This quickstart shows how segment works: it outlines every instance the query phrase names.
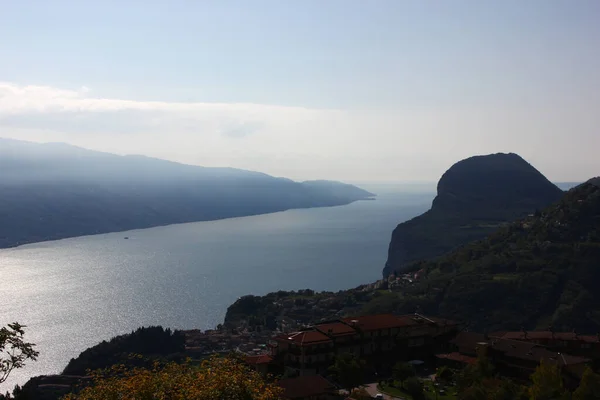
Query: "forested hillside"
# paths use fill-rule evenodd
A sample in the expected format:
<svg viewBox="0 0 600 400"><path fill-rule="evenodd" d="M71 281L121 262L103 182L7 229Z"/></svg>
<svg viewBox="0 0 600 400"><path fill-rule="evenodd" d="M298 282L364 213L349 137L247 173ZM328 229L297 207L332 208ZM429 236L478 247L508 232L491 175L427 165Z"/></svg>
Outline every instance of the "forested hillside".
<svg viewBox="0 0 600 400"><path fill-rule="evenodd" d="M387 261L384 270L384 277L395 271L402 271L410 262L434 258L476 239L486 236L505 224L527 215L556 201L562 196L563 192L517 154L498 154L472 157L458 162L445 172L438 183L437 194L429 211L408 221L399 224L393 232L389 248Z"/></svg>
<svg viewBox="0 0 600 400"><path fill-rule="evenodd" d="M530 217L514 222L483 239L464 246L434 261L412 263L407 269L422 270L423 277L403 292L380 296L367 304L364 311L412 311L419 309L426 313L441 315L459 320L476 329L502 329L539 328L574 329L595 333L600 327L600 294L597 289L600 283L600 187L596 179L583 184L567 192L561 200Z"/></svg>
<svg viewBox="0 0 600 400"><path fill-rule="evenodd" d="M478 331L536 329L576 330L580 332L593 333L600 331L600 250L600 180L595 178L565 193L561 200L527 217L497 229L485 238L469 243L434 260L413 262L405 267L406 275L397 274L376 282L345 291L316 293L310 290L294 292L277 292L262 296L246 296L239 299L228 308L225 322L233 326L244 324L251 326L273 325L278 318L286 317L304 324L346 315L390 313L402 314L416 312L453 319L462 322L467 329Z"/></svg>

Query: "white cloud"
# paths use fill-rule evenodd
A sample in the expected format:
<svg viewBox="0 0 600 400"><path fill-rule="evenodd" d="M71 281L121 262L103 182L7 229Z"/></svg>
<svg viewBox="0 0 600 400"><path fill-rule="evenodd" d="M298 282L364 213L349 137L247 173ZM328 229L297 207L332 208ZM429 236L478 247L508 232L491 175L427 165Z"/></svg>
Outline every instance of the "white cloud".
<svg viewBox="0 0 600 400"><path fill-rule="evenodd" d="M348 180L435 180L454 162L467 156L502 151L513 151L521 154L553 179L582 179L600 168L592 148L600 148L600 135L595 135L599 117L574 104L570 108L559 104L555 109L511 110L507 109L355 111L314 109L243 103L186 103L95 98L87 87L71 90L42 86L26 86L0 82L0 136L37 141L62 141L89 148L120 153L137 153L205 166L230 166L256 170L297 179L324 178Z"/></svg>

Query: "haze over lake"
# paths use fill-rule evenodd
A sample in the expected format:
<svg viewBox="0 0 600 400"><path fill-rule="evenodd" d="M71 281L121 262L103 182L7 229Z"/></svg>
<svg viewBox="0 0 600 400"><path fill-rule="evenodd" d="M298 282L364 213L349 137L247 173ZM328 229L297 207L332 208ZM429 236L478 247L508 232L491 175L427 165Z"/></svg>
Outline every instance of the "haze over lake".
<svg viewBox="0 0 600 400"><path fill-rule="evenodd" d="M379 279L385 262L391 233L397 223L411 218L428 209L435 194L433 186L363 186L379 195L377 200L356 202L346 206L293 210L278 213L216 221L193 223L39 243L0 251L0 323L18 321L26 325L28 339L38 344L40 359L15 373L0 389L4 391L34 375L61 372L69 360L91 345L142 326L157 325L182 329L209 329L222 322L227 308L238 297L247 294L262 294L272 291L310 288L317 290L341 290Z"/></svg>

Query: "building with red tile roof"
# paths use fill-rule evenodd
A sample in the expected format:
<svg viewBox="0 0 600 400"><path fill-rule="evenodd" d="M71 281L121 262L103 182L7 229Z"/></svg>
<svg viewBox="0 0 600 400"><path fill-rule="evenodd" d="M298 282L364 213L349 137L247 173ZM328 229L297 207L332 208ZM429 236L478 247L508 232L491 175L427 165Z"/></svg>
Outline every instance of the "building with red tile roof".
<svg viewBox="0 0 600 400"><path fill-rule="evenodd" d="M342 319L346 324L359 329L364 332L378 330L397 328L407 325L408 321L401 317L390 314L382 314L380 315L370 315L347 318Z"/></svg>
<svg viewBox="0 0 600 400"><path fill-rule="evenodd" d="M438 359L451 361L455 362L460 365L460 364L465 365L469 364L471 365L476 364L478 358L465 355L458 352L452 352L445 354L437 354L436 356Z"/></svg>
<svg viewBox="0 0 600 400"><path fill-rule="evenodd" d="M502 332L494 335L505 339L529 341L536 340L551 340L574 341L580 341L594 343L600 342L598 335L580 335L575 332L564 332L542 331L511 331L507 332Z"/></svg>
<svg viewBox="0 0 600 400"><path fill-rule="evenodd" d="M596 360L600 360L600 335L582 335L575 332L534 331L524 331L500 332L492 334L499 338L527 342L542 345L552 350L574 355L583 356Z"/></svg>
<svg viewBox="0 0 600 400"><path fill-rule="evenodd" d="M495 366L498 372L504 375L520 377L526 380L542 361L556 365L560 368L565 378L577 383L590 359L554 351L536 343L511 339L472 332L461 332L450 342L454 347L454 351L437 355L438 359L468 364L477 357L479 351L485 351L488 358Z"/></svg>
<svg viewBox="0 0 600 400"><path fill-rule="evenodd" d="M281 366L291 368L298 372L301 376L306 375L313 375L325 372L333 361L334 355L334 342L332 338L321 332L313 328L304 330L280 335L273 338L274 342L271 348L271 355Z"/></svg>
<svg viewBox="0 0 600 400"><path fill-rule="evenodd" d="M244 358L245 363L258 372L264 375L270 373L273 366L273 359L270 355L266 354L260 355L249 355Z"/></svg>
<svg viewBox="0 0 600 400"><path fill-rule="evenodd" d="M333 342L331 338L323 333L313 328L306 330L280 335L273 339L279 342L287 342L295 344L301 346L310 346L315 344L324 343L328 343Z"/></svg>
<svg viewBox="0 0 600 400"><path fill-rule="evenodd" d="M343 321L353 327L365 332L392 329L398 330L413 331L415 327L424 327L426 326L438 328L445 327L455 327L458 325L454 322L449 320L424 316L420 314L410 314L397 316L392 314L382 314L378 315L370 315L347 318L344 318Z"/></svg>
<svg viewBox="0 0 600 400"><path fill-rule="evenodd" d="M273 360L271 356L266 354L261 354L263 355L254 355L246 356L245 359L246 363L250 365L254 365L267 364L271 363Z"/></svg>
<svg viewBox="0 0 600 400"><path fill-rule="evenodd" d="M416 314L397 316L389 314L370 315L323 322L302 331L280 335L274 338L275 344L271 346L273 358L281 364L296 371L301 375L312 375L325 372L332 364L337 354L350 353L362 358L376 371L383 371L390 368L400 358L409 357L413 359L426 353L432 356L440 342L446 342L456 333L457 325L448 320L435 319Z"/></svg>
<svg viewBox="0 0 600 400"><path fill-rule="evenodd" d="M331 322L322 323L315 325L315 329L331 337L338 337L350 335L355 335L358 333L356 329L349 325L345 323L338 321Z"/></svg>

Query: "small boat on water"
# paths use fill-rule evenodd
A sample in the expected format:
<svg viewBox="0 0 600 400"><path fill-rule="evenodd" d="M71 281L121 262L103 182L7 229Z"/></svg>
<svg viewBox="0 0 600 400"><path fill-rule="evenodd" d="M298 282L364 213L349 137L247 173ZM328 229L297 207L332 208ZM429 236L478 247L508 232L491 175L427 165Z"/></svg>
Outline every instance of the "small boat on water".
<svg viewBox="0 0 600 400"><path fill-rule="evenodd" d="M124 239L128 239L130 238L126 236L125 238L124 236Z"/></svg>

